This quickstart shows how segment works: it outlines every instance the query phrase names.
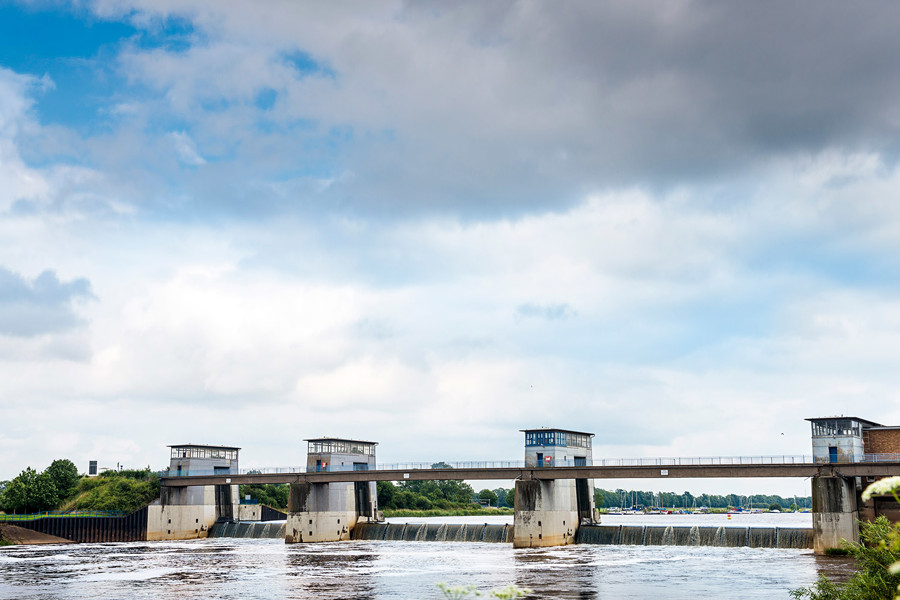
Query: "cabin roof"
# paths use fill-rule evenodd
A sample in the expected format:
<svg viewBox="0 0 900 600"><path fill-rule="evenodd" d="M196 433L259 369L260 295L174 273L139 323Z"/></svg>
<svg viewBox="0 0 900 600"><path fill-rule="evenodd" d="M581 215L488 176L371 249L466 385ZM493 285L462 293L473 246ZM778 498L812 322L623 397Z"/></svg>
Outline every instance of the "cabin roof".
<svg viewBox="0 0 900 600"><path fill-rule="evenodd" d="M878 423L857 417L853 416L846 416L843 415L839 416L834 416L811 418L806 418L805 420L812 422L831 420L852 420L857 421L869 427L881 427L882 425Z"/></svg>
<svg viewBox="0 0 900 600"><path fill-rule="evenodd" d="M378 445L378 442L369 441L352 439L348 438L326 437L316 438L305 439L302 441L313 442L347 442L363 444Z"/></svg>
<svg viewBox="0 0 900 600"><path fill-rule="evenodd" d="M527 429L519 430L524 433L547 432L560 432L577 434L582 435L587 435L593 437L596 435L591 433L573 430L559 428L541 427L543 428Z"/></svg>
<svg viewBox="0 0 900 600"><path fill-rule="evenodd" d="M218 445L213 445L197 444L189 443L187 444L169 445L166 447L173 448L206 448L211 449L234 450L240 450L241 448L237 447Z"/></svg>

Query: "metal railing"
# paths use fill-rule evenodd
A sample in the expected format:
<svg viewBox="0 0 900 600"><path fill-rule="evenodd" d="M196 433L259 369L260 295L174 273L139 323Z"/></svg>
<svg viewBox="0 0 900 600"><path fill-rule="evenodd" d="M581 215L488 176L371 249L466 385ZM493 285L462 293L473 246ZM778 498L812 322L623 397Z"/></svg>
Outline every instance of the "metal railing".
<svg viewBox="0 0 900 600"><path fill-rule="evenodd" d="M496 469L551 468L587 466L599 467L686 466L713 466L766 465L809 465L832 462L828 460L816 460L810 455L771 455L769 456L718 456L696 457L611 458L595 459L590 461L558 460L551 464L540 466L532 464L528 466L525 461L463 461L432 463L428 462L380 463L368 470L416 471L420 470L473 469ZM319 467L294 466L236 469L226 472L222 470L162 471L158 473L160 477L198 476L219 476L238 475L328 472L344 472L358 470L358 466L350 465L330 465ZM853 462L900 462L900 454L865 454L862 461L851 461L839 456L838 463L847 464Z"/></svg>
<svg viewBox="0 0 900 600"><path fill-rule="evenodd" d="M44 511L36 513L26 514L0 514L0 522L30 521L39 519L85 517L91 518L110 517L123 517L130 513L122 511L79 510L81 511Z"/></svg>

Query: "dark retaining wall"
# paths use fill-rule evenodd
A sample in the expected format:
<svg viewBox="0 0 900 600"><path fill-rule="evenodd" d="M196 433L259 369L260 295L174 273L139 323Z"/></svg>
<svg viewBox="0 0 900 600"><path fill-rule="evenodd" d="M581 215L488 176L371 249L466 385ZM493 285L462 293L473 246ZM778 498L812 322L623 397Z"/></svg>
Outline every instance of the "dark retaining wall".
<svg viewBox="0 0 900 600"><path fill-rule="evenodd" d="M147 537L147 506L133 513L120 517L83 517L73 516L47 517L24 521L10 522L17 526L77 542L91 543L108 542L145 541Z"/></svg>

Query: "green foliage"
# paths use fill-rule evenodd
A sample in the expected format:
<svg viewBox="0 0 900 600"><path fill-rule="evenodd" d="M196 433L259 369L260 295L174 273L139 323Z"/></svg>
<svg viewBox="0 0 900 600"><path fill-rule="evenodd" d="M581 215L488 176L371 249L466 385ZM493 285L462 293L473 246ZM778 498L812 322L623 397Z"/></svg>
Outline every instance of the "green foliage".
<svg viewBox="0 0 900 600"><path fill-rule="evenodd" d="M795 502L794 497L786 499L777 495L756 495L746 496L733 494L721 495L700 494L696 496L686 491L680 494L665 492L636 491L619 489L614 490L606 490L595 487L595 506L600 507L627 507L638 505L649 507L656 506L663 508L687 508L704 506L709 508L746 507L762 508L777 504L781 507L788 506ZM799 509L810 509L812 505L812 498L808 497L796 497L796 504Z"/></svg>
<svg viewBox="0 0 900 600"><path fill-rule="evenodd" d="M397 492L397 486L390 482L380 481L376 483L377 493L377 499L378 505L382 510L396 508L395 499Z"/></svg>
<svg viewBox="0 0 900 600"><path fill-rule="evenodd" d="M251 499L256 500L257 503L267 505L274 508L283 509L287 509L289 494L289 486L286 484L244 484L239 487L240 498L244 499L246 495L250 495Z"/></svg>
<svg viewBox="0 0 900 600"><path fill-rule="evenodd" d="M155 476L155 473L149 466L144 469L131 469L113 470L105 471L99 474L99 477L104 478L112 478L114 477L131 479L143 481L148 480Z"/></svg>
<svg viewBox="0 0 900 600"><path fill-rule="evenodd" d="M515 501L515 489L513 488L508 490L506 496L506 504L510 507L514 507Z"/></svg>
<svg viewBox="0 0 900 600"><path fill-rule="evenodd" d="M469 506L475 497L475 492L471 486L462 481L454 480L443 480L429 481L413 480L400 482L396 484L389 482L381 482L377 484L379 506L382 510L399 509L429 510L435 508L447 510ZM449 464L440 462L434 464L431 468L440 469L450 468Z"/></svg>
<svg viewBox="0 0 900 600"><path fill-rule="evenodd" d="M860 534L861 543L855 544L844 542L843 548L857 561L857 572L845 583L835 583L823 576L813 586L792 590L789 595L796 600L808 599L816 600L893 600L900 584L900 573L893 572L892 567L900 558L900 528L890 523L884 516L880 516L873 522L861 524Z"/></svg>
<svg viewBox="0 0 900 600"><path fill-rule="evenodd" d="M159 482L156 475L148 469L137 471L107 471L102 476L94 478L82 478L77 488L77 493L72 508L80 510L116 510L132 512L141 508L159 497Z"/></svg>
<svg viewBox="0 0 900 600"><path fill-rule="evenodd" d="M487 489L482 489L478 494L478 498L483 501L487 502L489 506L497 506L498 502L498 497L496 493L491 490Z"/></svg>
<svg viewBox="0 0 900 600"><path fill-rule="evenodd" d="M22 473L11 481L0 498L0 509L7 512L32 513L54 509L60 500L58 491L51 477L44 472L40 473L28 466Z"/></svg>
<svg viewBox="0 0 900 600"><path fill-rule="evenodd" d="M53 461L50 465L44 472L53 482L59 495L60 500L64 500L74 495L79 481L81 477L78 472L77 468L73 462L67 459L58 459Z"/></svg>
<svg viewBox="0 0 900 600"><path fill-rule="evenodd" d="M781 505L777 503L773 503L768 506L768 510L771 511L779 511L783 510L782 505Z"/></svg>
<svg viewBox="0 0 900 600"><path fill-rule="evenodd" d="M507 502L508 498L508 494L510 490L501 487L493 490L493 491L497 496L497 502L496 506L500 508L506 507L510 507L513 505L509 502Z"/></svg>
<svg viewBox="0 0 900 600"><path fill-rule="evenodd" d="M447 600L462 600L472 596L476 597L482 595L474 585L452 586L445 583L439 583L438 587L441 591ZM511 585L505 588L496 589L489 592L489 597L504 600L511 600L523 597L533 592L526 588L520 588L514 585Z"/></svg>

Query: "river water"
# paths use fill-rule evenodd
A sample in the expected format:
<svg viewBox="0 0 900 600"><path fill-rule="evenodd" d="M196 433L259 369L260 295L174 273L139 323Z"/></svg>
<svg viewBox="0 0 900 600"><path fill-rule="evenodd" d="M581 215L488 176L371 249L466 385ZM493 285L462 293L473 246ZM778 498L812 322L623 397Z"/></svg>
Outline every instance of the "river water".
<svg viewBox="0 0 900 600"><path fill-rule="evenodd" d="M338 543L285 545L282 540L216 538L190 541L0 547L0 599L166 599L173 598L272 599L421 599L442 598L436 583L472 584L483 591L512 584L534 589L533 598L623 599L740 598L788 598L788 590L812 583L821 574L844 577L853 566L845 559L815 557L810 550L657 546L606 546L580 545L557 548L514 550L509 544L358 541ZM693 524L674 516L625 516L621 519L657 519L647 524ZM469 517L467 522L484 523L484 519ZM746 520L738 525L755 525Z"/></svg>

